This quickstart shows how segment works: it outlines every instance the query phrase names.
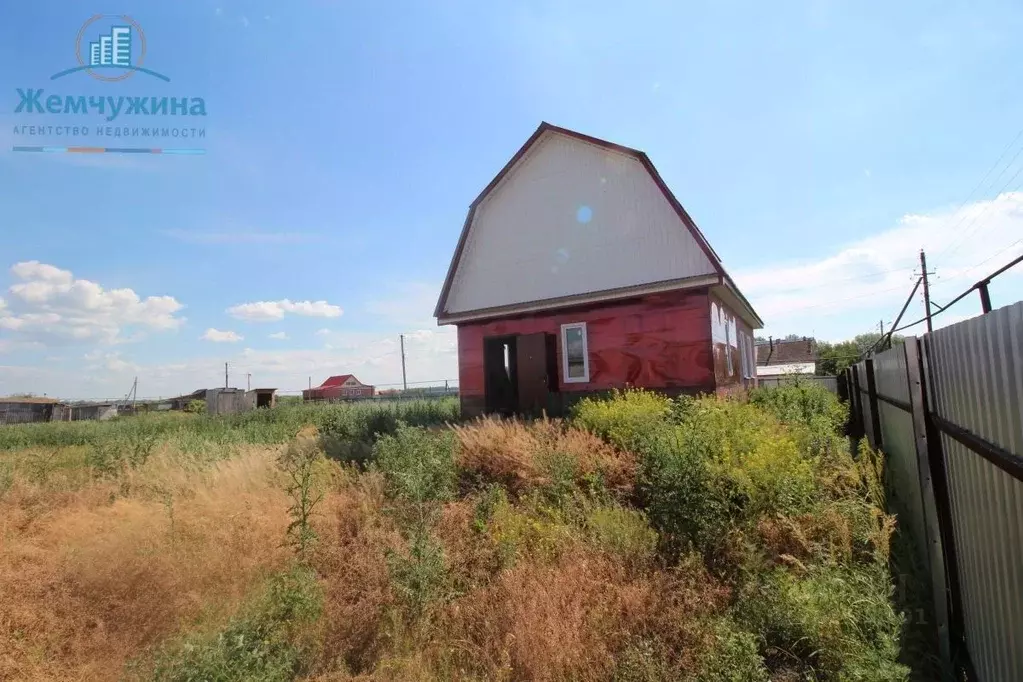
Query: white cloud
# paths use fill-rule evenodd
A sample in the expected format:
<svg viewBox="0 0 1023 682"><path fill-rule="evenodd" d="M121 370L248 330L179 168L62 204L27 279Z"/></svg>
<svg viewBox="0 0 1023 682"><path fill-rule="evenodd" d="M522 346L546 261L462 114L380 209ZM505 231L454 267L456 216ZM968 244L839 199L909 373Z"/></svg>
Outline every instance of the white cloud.
<svg viewBox="0 0 1023 682"><path fill-rule="evenodd" d="M332 332L330 329L322 328L315 332L315 335L320 336L328 336L332 334Z"/></svg>
<svg viewBox="0 0 1023 682"><path fill-rule="evenodd" d="M273 333L268 336L268 338L276 340L286 340L289 338L286 332L279 332Z"/></svg>
<svg viewBox="0 0 1023 682"><path fill-rule="evenodd" d="M202 340L220 343L225 342L237 342L243 340L243 337L233 331L223 331L212 328L208 328L200 338Z"/></svg>
<svg viewBox="0 0 1023 682"><path fill-rule="evenodd" d="M85 357L88 362L85 366L85 369L91 371L99 371L115 373L136 373L143 368L136 363L123 359L120 352L109 352L107 353L99 353L87 354Z"/></svg>
<svg viewBox="0 0 1023 682"><path fill-rule="evenodd" d="M331 318L340 317L343 312L340 307L322 300L318 301L298 301L294 302L287 299L277 301L263 301L240 304L227 309L227 313L236 319L248 321L277 321L283 319L286 313L308 317Z"/></svg>
<svg viewBox="0 0 1023 682"><path fill-rule="evenodd" d="M838 340L876 327L880 318L890 323L911 291L919 265L919 250L925 247L932 276L932 296L942 304L1023 251L1023 193L1008 193L993 199L966 205L961 211L945 210L932 213L906 215L892 228L848 244L813 261L769 265L762 268L734 273L736 282L764 320L767 328L758 334L780 336L790 333L815 333L824 340ZM911 303L903 322L913 321L921 316L919 303ZM1003 275L1003 279L1021 277L1019 268Z"/></svg>
<svg viewBox="0 0 1023 682"><path fill-rule="evenodd" d="M36 260L16 263L9 271L18 281L9 287L10 300L0 306L0 328L13 332L21 342L37 342L45 344L79 342L119 343L139 338L142 333L139 329L127 337L122 334L131 327L160 331L174 330L186 321L176 315L184 306L171 296L150 296L143 299L130 288L106 289L94 282L75 278L72 272Z"/></svg>

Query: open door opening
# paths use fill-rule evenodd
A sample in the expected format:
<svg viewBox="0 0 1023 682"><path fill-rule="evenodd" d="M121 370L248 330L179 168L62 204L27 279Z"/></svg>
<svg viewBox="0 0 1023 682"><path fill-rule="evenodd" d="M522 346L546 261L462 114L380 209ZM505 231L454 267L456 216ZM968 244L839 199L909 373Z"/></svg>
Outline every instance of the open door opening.
<svg viewBox="0 0 1023 682"><path fill-rule="evenodd" d="M513 336L484 338L484 364L486 412L512 416L518 409L518 380L517 337Z"/></svg>

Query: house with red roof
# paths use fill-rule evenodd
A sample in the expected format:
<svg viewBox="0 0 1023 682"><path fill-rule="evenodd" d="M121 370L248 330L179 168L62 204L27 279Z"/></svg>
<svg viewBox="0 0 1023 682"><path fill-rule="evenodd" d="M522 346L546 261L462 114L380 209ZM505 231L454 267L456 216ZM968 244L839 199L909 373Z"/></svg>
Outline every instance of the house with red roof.
<svg viewBox="0 0 1023 682"><path fill-rule="evenodd" d="M328 377L320 386L302 391L303 401L316 401L366 398L373 397L375 390L374 386L364 384L351 374L345 374Z"/></svg>

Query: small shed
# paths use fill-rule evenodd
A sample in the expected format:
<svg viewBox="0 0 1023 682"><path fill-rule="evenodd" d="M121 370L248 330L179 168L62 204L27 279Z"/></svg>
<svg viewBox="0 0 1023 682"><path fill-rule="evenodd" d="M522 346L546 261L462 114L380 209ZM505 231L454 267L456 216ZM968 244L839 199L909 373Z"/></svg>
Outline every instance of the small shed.
<svg viewBox="0 0 1023 682"><path fill-rule="evenodd" d="M258 388L247 391L247 398L252 401L253 406L257 409L262 408L271 408L275 406L276 402L276 393L277 389L273 388Z"/></svg>
<svg viewBox="0 0 1023 682"><path fill-rule="evenodd" d="M376 387L361 383L353 374L345 374L328 377L319 387L303 390L303 401L315 401L349 399L368 398L373 397Z"/></svg>
<svg viewBox="0 0 1023 682"><path fill-rule="evenodd" d="M275 405L277 388L259 388L246 391L239 388L217 388L206 390L205 397L208 414L215 415L229 414L245 412L258 408L269 408Z"/></svg>
<svg viewBox="0 0 1023 682"><path fill-rule="evenodd" d="M81 402L68 405L64 412L65 412L64 420L71 421L77 421L94 420L103 421L111 419L118 416L119 411L117 402Z"/></svg>
<svg viewBox="0 0 1023 682"><path fill-rule="evenodd" d="M55 411L59 418L60 410L60 401L54 398L30 396L0 397L0 425L40 422L46 422L54 419Z"/></svg>
<svg viewBox="0 0 1023 682"><path fill-rule="evenodd" d="M718 255L643 152L543 122L470 206L436 306L438 325L457 325L459 380L462 414L559 411L582 396L630 386L676 393L726 392L752 385L755 380L753 331L764 324L728 274Z"/></svg>

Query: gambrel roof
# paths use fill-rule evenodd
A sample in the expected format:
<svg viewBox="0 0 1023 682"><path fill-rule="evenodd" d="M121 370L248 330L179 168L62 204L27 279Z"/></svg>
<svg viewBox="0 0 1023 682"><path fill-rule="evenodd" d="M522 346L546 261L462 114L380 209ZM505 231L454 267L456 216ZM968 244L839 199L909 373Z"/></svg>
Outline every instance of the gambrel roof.
<svg viewBox="0 0 1023 682"><path fill-rule="evenodd" d="M675 289L709 287L754 329L764 324L728 275L715 251L663 180L645 153L544 122L471 204L435 310L440 325L622 298Z"/></svg>

